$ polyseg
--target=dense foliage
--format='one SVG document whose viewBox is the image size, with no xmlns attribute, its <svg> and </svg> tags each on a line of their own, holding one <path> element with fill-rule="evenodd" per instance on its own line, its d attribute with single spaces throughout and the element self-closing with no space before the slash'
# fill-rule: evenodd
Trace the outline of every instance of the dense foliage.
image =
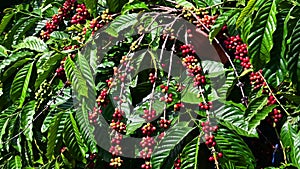
<svg viewBox="0 0 300 169">
<path fill-rule="evenodd" d="M 161 0 L 155 1 L 129 0 L 51 0 L 39 1 L 32 0 L 14 2 L 1 12 L 0 39 L 0 164 L 1 168 L 135 168 L 155 169 L 219 168 L 229 169 L 246 168 L 300 168 L 300 12 L 300 2 L 296 0 L 230 0 Z"/>
</svg>

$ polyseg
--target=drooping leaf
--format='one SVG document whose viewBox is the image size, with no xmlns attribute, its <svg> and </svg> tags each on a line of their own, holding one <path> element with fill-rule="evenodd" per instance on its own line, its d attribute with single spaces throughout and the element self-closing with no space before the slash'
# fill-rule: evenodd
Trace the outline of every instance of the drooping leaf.
<svg viewBox="0 0 300 169">
<path fill-rule="evenodd" d="M 39 18 L 29 18 L 29 19 L 25 21 L 21 26 L 16 29 L 16 31 L 14 35 L 13 45 L 15 45 L 19 43 L 24 37 L 28 31 L 32 30 L 32 29 L 35 25 L 38 20 L 39 22 Z"/>
<path fill-rule="evenodd" d="M 9 12 L 11 13 L 6 13 L 3 17 L 1 21 L 0 28 L 0 33 L 1 35 L 11 20 L 12 18 L 15 14 L 14 12 Z"/>
<path fill-rule="evenodd" d="M 21 129 L 24 130 L 24 135 L 25 135 L 27 140 L 30 141 L 34 140 L 33 139 L 33 122 L 35 111 L 35 101 L 31 101 L 25 105 L 22 110 L 21 115 Z"/>
<path fill-rule="evenodd" d="M 19 52 L 10 54 L 9 56 L 1 61 L 0 67 L 0 71 L 2 72 L 10 66 L 12 65 L 10 64 L 12 64 L 20 59 L 30 56 L 34 55 L 33 54 L 32 52 L 25 51 L 23 52 Z"/>
<path fill-rule="evenodd" d="M 96 17 L 97 11 L 97 2 L 99 1 L 95 0 L 84 0 L 84 4 L 85 4 L 90 14 L 94 17 Z"/>
<path fill-rule="evenodd" d="M 86 148 L 83 143 L 83 140 L 81 139 L 81 135 L 78 128 L 75 120 L 72 114 L 70 112 L 69 114 L 69 118 L 66 123 L 65 125 L 65 129 L 63 135 L 64 142 L 66 145 L 69 151 L 71 152 L 72 156 L 73 157 L 79 160 L 84 162 L 85 160 Z"/>
<path fill-rule="evenodd" d="M 300 77 L 299 79 L 300 73 L 300 51 L 299 53 L 300 47 L 299 43 L 300 39 L 300 20 L 298 20 L 297 23 L 294 28 L 291 37 L 291 42 L 287 60 L 287 67 L 289 71 L 290 77 L 293 83 L 296 87 L 299 92 L 300 90 Z"/>
<path fill-rule="evenodd" d="M 299 139 L 300 133 L 298 130 L 298 134 L 296 128 L 289 122 L 291 121 L 286 121 L 284 125 L 282 126 L 280 136 L 282 142 L 285 148 L 290 148 L 291 150 L 286 153 L 290 156 L 291 160 L 292 163 L 299 168 L 300 166 L 300 143 Z"/>
<path fill-rule="evenodd" d="M 232 90 L 237 82 L 237 79 L 236 79 L 233 71 L 230 71 L 227 75 L 225 82 L 222 87 L 217 90 L 217 92 L 221 100 L 226 100 L 230 94 Z"/>
<path fill-rule="evenodd" d="M 14 102 L 19 101 L 19 108 L 21 108 L 23 104 L 24 103 L 28 88 L 34 63 L 30 63 L 30 64 L 25 65 L 16 75 L 13 81 L 13 82 L 10 93 L 11 98 Z"/>
<path fill-rule="evenodd" d="M 242 138 L 226 128 L 220 127 L 215 138 L 217 145 L 218 152 L 219 151 L 223 153 L 223 158 L 221 158 L 219 162 L 220 162 L 221 166 L 223 166 L 223 161 L 226 162 L 230 161 L 229 162 L 237 168 L 241 168 L 254 169 L 256 164 L 255 165 L 256 162 L 254 157 L 251 151 L 248 146 L 244 141 Z"/>
<path fill-rule="evenodd" d="M 278 106 L 276 105 L 270 105 L 272 106 L 267 106 L 263 108 L 258 112 L 257 111 L 255 115 L 254 112 L 248 120 L 249 124 L 249 127 L 248 125 L 250 132 L 253 130 L 255 130 L 258 125 L 260 125 L 260 122 L 265 119 L 274 108 Z"/>
<path fill-rule="evenodd" d="M 93 75 L 89 64 L 85 57 L 80 53 L 78 53 L 78 61 L 79 69 L 83 77 L 86 82 L 86 84 L 88 88 L 88 96 L 86 100 L 87 107 L 88 105 L 90 109 L 93 109 L 95 105 L 96 96 L 95 83 Z"/>
<path fill-rule="evenodd" d="M 200 136 L 196 136 L 191 142 L 185 146 L 183 150 L 182 149 L 181 160 L 182 162 L 180 167 L 183 169 L 197 169 L 198 167 L 199 150 L 200 140 Z"/>
<path fill-rule="evenodd" d="M 65 63 L 65 70 L 67 77 L 71 82 L 73 89 L 74 87 L 75 92 L 78 92 L 79 95 L 77 96 L 83 96 L 88 97 L 88 87 L 86 83 L 86 81 L 80 71 L 76 68 L 75 64 L 70 57 L 71 56 L 68 56 Z"/>
<path fill-rule="evenodd" d="M 56 150 L 60 150 L 62 143 L 62 137 L 65 127 L 65 125 L 69 117 L 69 112 L 61 112 L 57 114 L 56 114 L 52 121 L 50 125 L 48 134 L 47 139 L 47 148 L 46 157 L 50 160 L 54 159 L 54 154 L 59 152 Z"/>
<path fill-rule="evenodd" d="M 14 47 L 18 50 L 26 48 L 26 49 L 30 49 L 35 51 L 40 52 L 48 51 L 48 46 L 40 39 L 36 37 L 32 36 L 25 38 L 23 42 L 19 44 Z"/>
<path fill-rule="evenodd" d="M 137 16 L 139 16 L 135 13 L 131 14 L 123 15 L 121 15 L 115 18 L 111 23 L 107 29 L 105 31 L 109 34 L 116 37 L 118 36 L 119 32 L 137 23 Z"/>
<path fill-rule="evenodd" d="M 244 109 L 245 109 L 244 105 L 230 101 L 231 102 L 226 102 L 223 106 L 222 103 L 216 103 L 218 108 L 215 110 L 214 111 L 217 119 L 220 123 L 228 128 L 233 131 L 242 136 L 251 137 L 258 137 L 256 131 L 249 131 L 248 129 L 248 125 L 245 120 L 243 116 L 244 116 Z"/>
<path fill-rule="evenodd" d="M 166 168 L 170 168 L 173 164 L 173 162 L 177 156 L 179 151 L 177 146 L 179 146 L 181 141 L 193 130 L 193 128 L 177 124 L 167 131 L 166 135 L 163 139 L 155 148 L 152 155 L 151 160 L 152 167 L 155 168 L 159 169 Z"/>
<path fill-rule="evenodd" d="M 96 146 L 97 141 L 96 143 L 95 137 L 93 131 L 94 133 L 94 127 L 91 125 L 90 124 L 88 117 L 88 111 L 93 111 L 88 108 L 90 107 L 86 107 L 86 105 L 84 99 L 82 101 L 82 106 L 78 108 L 77 112 L 75 117 L 83 137 L 83 140 L 86 142 L 89 149 L 92 153 L 96 153 L 98 152 L 98 148 Z"/>
<path fill-rule="evenodd" d="M 245 18 L 250 16 L 254 9 L 255 5 L 255 2 L 256 4 L 257 0 L 249 0 L 246 7 L 243 9 L 238 19 L 237 20 L 236 24 L 237 26 L 238 27 L 242 25 L 244 20 L 245 20 Z"/>
<path fill-rule="evenodd" d="M 22 169 L 22 161 L 20 156 L 16 155 L 17 156 L 12 156 L 8 162 L 8 167 L 7 168 Z"/>
<path fill-rule="evenodd" d="M 276 6 L 277 6 L 276 2 L 278 1 L 274 0 L 270 0 L 263 5 L 257 13 L 255 18 L 253 22 L 253 27 L 251 28 L 251 32 L 247 40 L 249 45 L 248 50 L 252 65 L 253 65 L 255 71 L 259 70 L 260 69 L 267 64 L 270 60 L 270 52 L 273 47 L 273 34 L 276 28 L 277 21 L 276 16 L 277 11 Z"/>
</svg>

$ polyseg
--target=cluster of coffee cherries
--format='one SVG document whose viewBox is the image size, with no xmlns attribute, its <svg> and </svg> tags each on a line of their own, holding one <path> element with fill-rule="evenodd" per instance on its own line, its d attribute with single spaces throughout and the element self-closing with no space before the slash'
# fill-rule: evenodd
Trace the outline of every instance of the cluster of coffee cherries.
<svg viewBox="0 0 300 169">
<path fill-rule="evenodd" d="M 232 52 L 233 52 L 234 55 L 236 60 L 238 60 L 243 68 L 245 69 L 249 69 L 251 67 L 250 58 L 249 60 L 247 45 L 244 43 L 243 42 L 239 35 L 235 35 L 237 36 L 233 36 L 229 37 L 225 40 L 224 41 L 225 48 Z"/>
<path fill-rule="evenodd" d="M 151 163 L 150 165 L 150 160 L 152 152 L 153 152 L 153 148 L 156 143 L 153 137 L 151 137 L 156 130 L 157 130 L 155 126 L 153 124 L 149 123 L 146 123 L 141 129 L 142 133 L 144 136 L 141 141 L 140 144 L 142 148 L 142 149 L 139 153 L 140 158 L 143 158 L 145 161 L 145 163 L 141 165 L 141 168 L 146 169 L 146 168 L 148 169 L 152 168 Z"/>
<path fill-rule="evenodd" d="M 89 112 L 88 115 L 89 122 L 92 124 L 97 124 L 97 120 L 99 115 L 101 115 L 102 111 L 103 110 L 96 108 L 98 107 L 94 107 L 93 110 L 94 111 Z"/>
<path fill-rule="evenodd" d="M 212 133 L 217 132 L 218 128 L 218 127 L 216 124 L 214 127 L 210 121 L 206 121 L 201 123 L 202 129 L 205 134 L 205 144 L 209 147 L 207 148 L 212 148 L 216 146 L 216 144 L 214 136 Z M 213 151 L 212 156 L 209 157 L 209 161 L 213 161 L 218 159 L 215 159 L 214 155 L 215 151 L 214 153 Z M 224 155 L 222 153 L 218 153 L 216 157 L 216 158 L 220 158 Z"/>
<path fill-rule="evenodd" d="M 123 160 L 119 157 L 115 157 L 117 158 L 113 158 L 110 160 L 110 164 L 108 164 L 112 167 L 116 168 L 121 167 L 121 166 L 123 162 Z"/>
<path fill-rule="evenodd" d="M 202 102 L 199 103 L 199 108 L 203 110 L 208 110 L 212 109 L 212 102 L 206 102 L 208 103 Z"/>
<path fill-rule="evenodd" d="M 174 169 L 180 169 L 181 165 L 181 161 L 180 156 L 174 161 Z"/>
<path fill-rule="evenodd" d="M 122 155 L 122 149 L 121 145 L 120 145 L 123 138 L 122 133 L 126 133 L 126 125 L 123 121 L 124 117 L 123 117 L 125 113 L 124 112 L 124 111 L 119 108 L 115 108 L 115 110 L 112 116 L 112 120 L 111 121 L 110 126 L 112 130 L 111 134 L 112 136 L 111 142 L 111 146 L 109 150 L 113 157 L 111 160 L 110 166 L 112 166 L 116 168 L 121 166 L 122 164 L 122 160 L 118 156 Z"/>
<path fill-rule="evenodd" d="M 261 75 L 262 74 L 262 70 L 259 70 L 259 72 L 251 72 L 250 77 L 250 81 L 253 86 L 254 86 L 254 90 L 259 89 L 263 86 L 266 86 L 266 83 Z"/>
<path fill-rule="evenodd" d="M 165 95 L 167 96 L 162 96 L 160 100 L 161 101 L 163 101 L 167 103 L 172 103 L 173 101 L 173 94 L 172 93 L 168 93 L 168 94 Z"/>
<path fill-rule="evenodd" d="M 94 19 L 92 19 L 90 23 L 90 29 L 92 29 L 92 35 L 94 35 L 96 31 L 103 27 L 104 26 L 102 22 L 101 24 L 102 21 L 100 21 L 96 18 Z"/>
<path fill-rule="evenodd" d="M 195 55 L 196 51 L 193 49 L 194 47 L 193 45 L 189 44 L 185 45 L 181 45 L 179 49 L 181 50 L 182 56 L 185 58 L 182 58 L 182 64 L 186 67 L 188 71 L 188 75 L 194 77 L 193 82 L 194 80 L 194 86 L 202 86 L 206 84 L 206 78 L 204 75 L 201 67 L 199 61 Z"/>
<path fill-rule="evenodd" d="M 58 67 L 56 70 L 56 77 L 57 77 L 63 81 L 65 83 L 67 80 L 64 68 L 64 64 L 66 59 L 68 58 L 66 56 L 60 63 L 59 69 Z M 70 45 L 72 46 L 67 46 L 62 49 L 65 50 L 74 50 L 80 47 L 77 45 Z M 70 56 L 73 60 L 76 56 L 76 52 L 72 52 L 72 53 L 67 56 Z"/>
<path fill-rule="evenodd" d="M 52 20 L 46 22 L 45 29 L 41 31 L 40 36 L 42 39 L 47 40 L 50 38 L 50 34 L 59 27 L 60 23 L 62 22 L 64 18 L 68 16 L 68 15 L 73 9 L 75 5 L 76 0 L 66 0 L 63 5 L 63 7 L 59 8 L 58 13 L 59 14 L 55 14 L 52 16 Z"/>
<path fill-rule="evenodd" d="M 77 4 L 76 12 L 75 14 L 71 19 L 71 24 L 83 24 L 87 21 L 85 20 L 88 19 L 90 15 L 85 5 L 83 4 Z"/>
<path fill-rule="evenodd" d="M 108 94 L 108 90 L 109 89 L 106 88 L 102 89 L 96 101 L 99 107 L 101 106 L 101 107 L 103 106 L 104 107 L 109 103 Z"/>
<path fill-rule="evenodd" d="M 159 124 L 160 128 L 164 129 L 168 129 L 170 126 L 171 125 L 171 121 L 163 118 L 159 121 Z"/>
<path fill-rule="evenodd" d="M 142 117 L 143 118 L 147 121 L 151 121 L 157 117 L 156 112 L 156 110 L 152 109 L 153 110 L 144 109 L 143 111 L 144 113 Z"/>
<path fill-rule="evenodd" d="M 156 79 L 156 78 L 154 73 L 149 73 L 149 78 L 148 78 L 150 81 L 150 83 L 154 84 Z"/>
<path fill-rule="evenodd" d="M 277 109 L 279 108 L 274 108 L 269 114 L 268 119 L 267 117 L 267 121 L 271 123 L 273 121 L 274 123 L 278 123 L 281 118 L 282 118 L 281 110 Z M 270 106 L 268 105 L 273 105 L 277 103 L 277 101 L 276 100 L 272 94 L 269 94 L 267 105 Z"/>
<path fill-rule="evenodd" d="M 170 30 L 164 29 L 162 33 L 161 39 L 162 38 L 164 41 L 168 36 L 168 39 L 166 40 L 171 41 L 175 40 L 176 37 L 173 29 Z"/>
<path fill-rule="evenodd" d="M 184 104 L 181 102 L 179 102 L 175 104 L 174 107 L 174 111 L 180 111 L 180 109 L 184 107 Z"/>
<path fill-rule="evenodd" d="M 207 14 L 206 14 L 202 16 L 198 16 L 198 18 L 196 22 L 196 26 L 202 31 L 206 31 L 207 29 L 210 30 L 212 26 L 215 22 L 218 16 L 217 15 L 213 16 L 211 16 Z"/>
<path fill-rule="evenodd" d="M 113 137 L 111 142 L 111 146 L 109 150 L 109 151 L 112 155 L 113 157 L 122 155 L 123 154 L 122 151 L 122 147 L 120 146 L 121 140 L 122 142 L 123 137 L 120 133 L 116 132 L 114 132 L 114 137 Z"/>
</svg>

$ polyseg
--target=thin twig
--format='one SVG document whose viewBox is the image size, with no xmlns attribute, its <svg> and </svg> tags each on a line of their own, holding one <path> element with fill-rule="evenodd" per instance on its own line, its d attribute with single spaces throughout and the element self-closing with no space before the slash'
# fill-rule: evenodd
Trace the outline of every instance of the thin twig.
<svg viewBox="0 0 300 169">
<path fill-rule="evenodd" d="M 269 85 L 268 84 L 268 83 L 264 77 L 261 72 L 258 71 L 259 74 L 263 79 L 267 87 L 271 94 L 279 105 L 284 111 L 287 115 L 287 116 L 291 116 L 290 115 L 288 112 L 283 106 L 280 102 L 279 100 L 272 91 Z"/>
</svg>

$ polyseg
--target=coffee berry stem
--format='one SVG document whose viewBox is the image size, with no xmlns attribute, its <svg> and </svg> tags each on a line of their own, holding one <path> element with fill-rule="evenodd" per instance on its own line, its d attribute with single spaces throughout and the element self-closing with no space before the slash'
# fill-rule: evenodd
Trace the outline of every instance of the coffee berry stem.
<svg viewBox="0 0 300 169">
<path fill-rule="evenodd" d="M 239 83 L 241 83 L 239 79 L 238 78 L 239 76 L 239 75 L 236 68 L 233 63 L 229 54 L 228 54 L 220 43 L 218 39 L 215 36 L 213 40 L 218 44 L 218 45 L 221 49 L 222 51 L 226 56 L 230 63 L 230 64 L 232 67 L 234 71 L 235 75 L 238 80 L 238 84 Z M 203 26 L 205 30 L 209 32 L 209 30 L 201 21 L 193 11 L 190 11 L 194 18 Z M 245 94 L 242 86 L 239 86 L 241 93 L 243 98 L 245 98 Z M 248 107 L 248 103 L 246 101 L 245 103 L 246 107 Z"/>
<path fill-rule="evenodd" d="M 272 91 L 268 83 L 260 71 L 259 73 L 260 75 L 263 79 L 266 85 L 266 86 L 270 92 L 270 93 L 274 98 L 279 105 L 286 114 L 288 116 L 290 116 L 289 112 L 285 109 L 279 100 Z"/>
</svg>

